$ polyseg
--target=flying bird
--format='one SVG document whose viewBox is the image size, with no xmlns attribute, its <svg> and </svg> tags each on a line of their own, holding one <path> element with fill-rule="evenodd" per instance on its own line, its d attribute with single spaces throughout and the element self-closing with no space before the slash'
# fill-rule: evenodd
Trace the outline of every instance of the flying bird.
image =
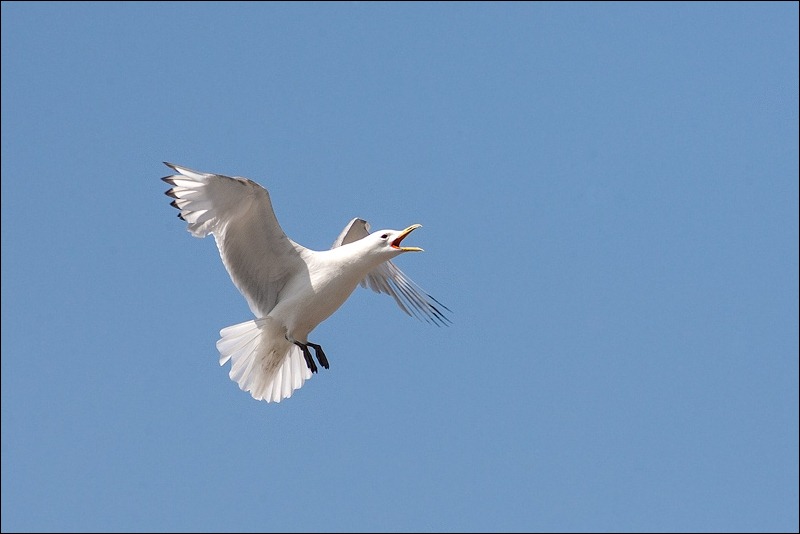
<svg viewBox="0 0 800 534">
<path fill-rule="evenodd" d="M 423 250 L 401 244 L 407 236 L 422 225 L 414 224 L 402 230 L 382 230 L 370 233 L 370 225 L 360 217 L 352 219 L 335 240 L 330 250 L 317 251 L 304 247 L 286 236 L 275 216 L 268 191 L 252 180 L 196 171 L 165 162 L 176 174 L 161 179 L 173 186 L 164 193 L 173 198 L 171 205 L 179 210 L 178 217 L 188 223 L 188 231 L 195 237 L 214 236 L 223 263 L 235 285 L 245 298 L 256 319 L 223 328 L 216 345 L 220 355 L 220 365 L 231 362 L 229 377 L 256 399 L 275 402 L 288 398 L 319 370 L 313 356 L 323 368 L 329 369 L 328 358 L 320 345 L 309 341 L 308 335 L 343 304 L 359 284 L 376 292 L 390 295 L 405 313 L 437 325 L 445 325 L 450 322 L 445 313 L 448 309 L 410 280 L 391 260 L 403 253 Z"/>
</svg>

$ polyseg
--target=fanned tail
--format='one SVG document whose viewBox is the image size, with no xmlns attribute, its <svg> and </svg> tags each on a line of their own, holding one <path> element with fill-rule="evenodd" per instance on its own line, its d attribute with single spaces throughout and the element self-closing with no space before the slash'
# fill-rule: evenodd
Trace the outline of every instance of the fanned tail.
<svg viewBox="0 0 800 534">
<path fill-rule="evenodd" d="M 220 354 L 220 366 L 231 360 L 230 378 L 237 383 L 242 390 L 250 392 L 253 398 L 270 402 L 279 402 L 283 399 L 291 397 L 293 391 L 300 388 L 311 375 L 300 348 L 285 339 L 282 329 L 269 317 L 244 322 L 220 330 L 221 337 L 216 344 Z"/>
</svg>

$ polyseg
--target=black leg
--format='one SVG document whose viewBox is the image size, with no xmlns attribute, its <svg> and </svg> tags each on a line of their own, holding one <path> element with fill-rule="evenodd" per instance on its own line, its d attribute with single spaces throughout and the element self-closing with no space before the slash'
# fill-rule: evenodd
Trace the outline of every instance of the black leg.
<svg viewBox="0 0 800 534">
<path fill-rule="evenodd" d="M 302 349 L 306 364 L 312 373 L 317 373 L 318 369 L 308 349 L 307 345 L 302 344 L 296 341 L 293 343 Z"/>
<path fill-rule="evenodd" d="M 329 363 L 323 350 L 320 345 L 309 342 L 308 341 L 307 345 L 312 347 L 315 351 L 317 359 L 322 367 L 329 370 Z"/>
</svg>

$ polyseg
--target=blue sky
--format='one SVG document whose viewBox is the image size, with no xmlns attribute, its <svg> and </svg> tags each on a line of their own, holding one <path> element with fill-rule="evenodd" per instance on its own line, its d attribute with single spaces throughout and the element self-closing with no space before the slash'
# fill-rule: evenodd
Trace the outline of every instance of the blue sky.
<svg viewBox="0 0 800 534">
<path fill-rule="evenodd" d="M 584 4 L 560 3 L 379 4 L 123 3 L 99 4 L 2 2 L 2 531 L 798 531 L 798 3 Z M 313 333 L 332 363 L 280 405 L 257 402 L 231 382 L 214 349 L 220 328 L 251 319 L 246 303 L 226 275 L 212 239 L 193 239 L 168 203 L 162 161 L 254 179 L 270 190 L 277 215 L 289 237 L 311 248 L 326 249 L 351 217 L 364 217 L 376 228 L 424 224 L 408 242 L 427 251 L 396 260 L 405 273 L 452 310 L 453 326 L 441 329 L 405 316 L 390 299 L 361 289 Z"/>
</svg>

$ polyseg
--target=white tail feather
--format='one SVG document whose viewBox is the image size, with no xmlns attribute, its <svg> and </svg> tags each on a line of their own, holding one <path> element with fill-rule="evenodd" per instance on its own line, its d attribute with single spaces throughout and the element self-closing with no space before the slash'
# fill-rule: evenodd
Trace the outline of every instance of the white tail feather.
<svg viewBox="0 0 800 534">
<path fill-rule="evenodd" d="M 254 399 L 270 402 L 279 402 L 283 399 L 291 397 L 293 391 L 302 387 L 304 381 L 311 377 L 311 373 L 306 364 L 301 349 L 287 340 L 281 328 L 269 317 L 244 322 L 222 329 L 217 344 L 220 355 L 220 366 L 231 360 L 230 378 L 237 383 L 242 390 L 250 392 Z"/>
</svg>

